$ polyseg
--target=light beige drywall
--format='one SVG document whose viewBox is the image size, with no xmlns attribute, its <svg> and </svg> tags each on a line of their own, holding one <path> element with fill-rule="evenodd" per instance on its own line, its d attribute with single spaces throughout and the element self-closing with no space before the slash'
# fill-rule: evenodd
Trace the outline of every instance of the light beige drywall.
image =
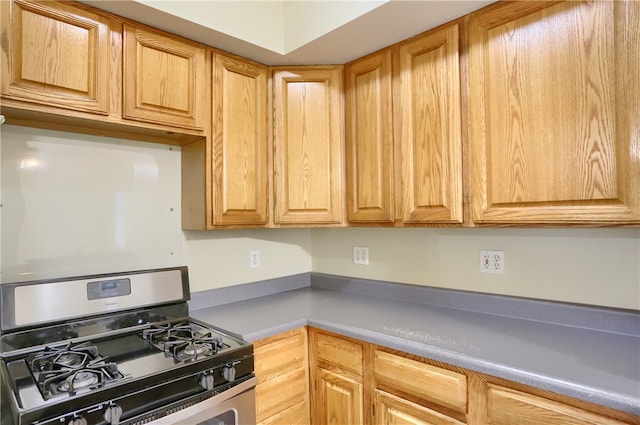
<svg viewBox="0 0 640 425">
<path fill-rule="evenodd" d="M 317 272 L 438 287 L 621 308 L 640 310 L 640 228 L 618 229 L 383 229 L 352 228 L 348 229 L 312 229 L 313 272 Z M 480 273 L 479 250 L 502 250 L 505 254 L 505 274 Z M 352 261 L 352 246 L 365 246 L 369 248 L 369 266 L 354 265 Z"/>
<path fill-rule="evenodd" d="M 184 262 L 189 265 L 191 286 L 191 291 L 197 291 L 222 287 L 309 272 L 311 268 L 311 248 L 310 229 L 258 229 L 249 230 L 184 231 L 183 256 Z M 253 249 L 259 252 L 259 268 L 250 268 L 250 253 Z"/>
<path fill-rule="evenodd" d="M 2 211 L 0 233 L 2 283 L 166 267 L 184 265 L 189 267 L 191 290 L 196 291 L 308 272 L 311 270 L 310 233 L 309 229 L 183 232 L 180 225 L 180 148 L 134 141 L 4 125 L 0 129 L 0 164 Z M 259 250 L 260 266 L 256 268 L 249 267 L 250 250 Z"/>
</svg>

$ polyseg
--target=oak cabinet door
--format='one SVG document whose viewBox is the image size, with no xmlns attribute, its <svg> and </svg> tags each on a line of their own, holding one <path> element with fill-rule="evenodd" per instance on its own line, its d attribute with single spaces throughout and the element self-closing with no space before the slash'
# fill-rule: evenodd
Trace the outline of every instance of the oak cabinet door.
<svg viewBox="0 0 640 425">
<path fill-rule="evenodd" d="M 38 2 L 15 0 L 1 2 L 2 36 L 2 67 L 1 88 L 3 98 L 22 100 L 48 106 L 106 115 L 108 111 L 110 79 L 110 53 L 109 18 L 64 2 Z"/>
<path fill-rule="evenodd" d="M 311 379 L 311 408 L 312 424 L 317 425 L 335 425 L 368 423 L 368 417 L 370 410 L 367 400 L 371 397 L 365 393 L 365 343 L 352 339 L 313 329 L 309 333 L 309 356 Z"/>
<path fill-rule="evenodd" d="M 640 3 L 633 1 L 598 2 L 571 2 L 544 3 L 522 2 L 500 4 L 473 14 L 470 21 L 469 82 L 472 201 L 473 221 L 481 223 L 640 223 L 640 99 L 640 63 L 639 44 Z"/>
<path fill-rule="evenodd" d="M 381 425 L 398 425 L 402 424 L 409 425 L 463 425 L 463 423 L 440 413 L 380 390 L 375 390 L 374 398 L 376 416 L 374 423 Z"/>
<path fill-rule="evenodd" d="M 392 118 L 392 78 L 391 71 L 392 65 L 391 50 L 387 49 L 379 53 L 351 63 L 345 66 L 345 105 L 347 192 L 347 220 L 352 223 L 367 223 L 371 222 L 388 223 L 394 221 L 394 164 Z"/>
<path fill-rule="evenodd" d="M 362 382 L 322 369 L 318 369 L 316 376 L 316 390 L 317 404 L 319 409 L 316 423 L 328 425 L 342 425 L 346 424 L 355 425 L 363 424 L 363 386 Z"/>
<path fill-rule="evenodd" d="M 159 124 L 199 130 L 204 128 L 207 97 L 205 54 L 205 47 L 196 43 L 154 30 L 125 24 L 124 29 L 123 54 L 123 118 Z"/>
<path fill-rule="evenodd" d="M 547 425 L 624 425 L 626 423 L 558 402 L 497 385 L 489 384 L 487 394 L 487 425 L 537 425 L 543 423 Z"/>
<path fill-rule="evenodd" d="M 343 223 L 344 201 L 342 115 L 341 95 L 342 85 L 342 66 L 326 67 L 275 69 L 273 76 L 273 106 L 275 215 L 274 219 L 275 225 L 300 224 L 334 225 Z"/>
<path fill-rule="evenodd" d="M 397 67 L 394 71 L 394 111 L 395 142 L 398 148 L 397 164 L 398 198 L 399 218 L 406 223 L 463 223 L 462 155 L 458 24 L 452 24 L 401 44 L 397 51 Z"/>
<path fill-rule="evenodd" d="M 377 349 L 374 353 L 374 364 L 373 369 L 376 386 L 410 395 L 421 402 L 436 404 L 450 410 L 463 414 L 468 411 L 468 391 L 467 378 L 464 374 L 427 364 L 423 362 Z"/>
<path fill-rule="evenodd" d="M 216 52 L 214 56 L 213 75 L 213 135 L 212 139 L 213 153 L 213 173 L 212 196 L 213 200 L 212 225 L 247 225 L 266 226 L 268 222 L 268 181 L 269 177 L 267 119 L 267 70 L 265 66 Z"/>
<path fill-rule="evenodd" d="M 309 424 L 310 407 L 309 398 L 309 375 L 307 333 L 305 328 L 298 328 L 254 342 L 255 375 L 257 380 L 256 393 L 256 415 L 259 425 L 284 425 L 297 424 L 302 425 Z"/>
</svg>

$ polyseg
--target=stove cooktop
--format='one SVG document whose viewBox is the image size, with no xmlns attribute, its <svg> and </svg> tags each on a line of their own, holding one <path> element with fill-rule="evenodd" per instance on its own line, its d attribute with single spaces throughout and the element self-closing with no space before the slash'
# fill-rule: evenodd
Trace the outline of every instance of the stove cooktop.
<svg viewBox="0 0 640 425">
<path fill-rule="evenodd" d="M 71 342 L 48 346 L 35 352 L 6 359 L 5 365 L 19 403 L 23 409 L 29 410 L 105 389 L 162 375 L 189 373 L 182 370 L 199 363 L 208 363 L 207 367 L 214 367 L 217 363 L 229 361 L 225 353 L 237 351 L 248 344 L 229 336 L 212 330 L 193 320 L 161 325 L 151 325 L 137 332 L 75 343 Z M 204 365 L 197 365 L 198 370 Z"/>
</svg>

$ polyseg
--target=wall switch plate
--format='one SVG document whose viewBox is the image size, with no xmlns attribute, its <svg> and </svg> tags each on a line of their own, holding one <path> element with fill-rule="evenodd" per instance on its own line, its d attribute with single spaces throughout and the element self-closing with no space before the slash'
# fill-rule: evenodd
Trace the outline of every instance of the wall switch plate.
<svg viewBox="0 0 640 425">
<path fill-rule="evenodd" d="M 353 264 L 362 265 L 368 265 L 369 260 L 368 259 L 368 247 L 353 247 Z"/>
<path fill-rule="evenodd" d="M 504 255 L 504 251 L 500 251 L 480 250 L 480 272 L 486 273 L 503 274 L 505 268 Z"/>
<path fill-rule="evenodd" d="M 249 267 L 252 268 L 258 268 L 260 265 L 260 254 L 258 250 L 251 250 L 249 254 Z"/>
</svg>

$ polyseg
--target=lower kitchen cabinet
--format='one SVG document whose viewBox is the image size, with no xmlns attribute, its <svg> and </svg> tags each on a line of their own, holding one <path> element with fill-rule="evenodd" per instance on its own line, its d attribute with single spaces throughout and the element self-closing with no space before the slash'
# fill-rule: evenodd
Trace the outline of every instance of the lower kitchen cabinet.
<svg viewBox="0 0 640 425">
<path fill-rule="evenodd" d="M 278 424 L 287 425 L 296 424 L 309 425 L 309 375 L 307 341 L 307 332 L 305 328 L 299 328 L 254 342 L 255 375 L 257 379 L 256 392 L 256 417 L 258 425 L 274 425 Z"/>
<path fill-rule="evenodd" d="M 314 328 L 300 328 L 254 343 L 258 385 L 256 386 L 258 425 L 286 424 L 341 425 L 397 425 L 401 424 L 446 425 L 640 425 L 640 417 L 606 407 L 417 356 Z M 308 334 L 308 356 L 306 351 Z"/>
<path fill-rule="evenodd" d="M 363 424 L 363 383 L 356 378 L 350 378 L 318 367 L 315 371 L 313 392 L 314 396 L 312 400 L 314 408 L 313 423 L 318 424 Z"/>
<path fill-rule="evenodd" d="M 375 423 L 383 425 L 405 424 L 412 425 L 462 425 L 463 423 L 440 413 L 423 406 L 406 400 L 400 397 L 385 392 L 380 390 L 375 390 L 374 394 L 375 416 Z"/>
<path fill-rule="evenodd" d="M 363 342 L 313 329 L 309 334 L 312 424 L 322 425 L 363 424 L 365 415 L 364 386 L 365 343 Z"/>
<path fill-rule="evenodd" d="M 468 391 L 466 374 L 460 372 L 446 369 L 426 363 L 426 359 L 402 354 L 379 347 L 373 347 L 373 385 L 376 392 L 375 411 L 385 414 L 376 418 L 378 423 L 397 423 L 387 420 L 403 412 L 403 416 L 412 417 L 411 423 L 422 423 L 433 424 L 448 423 L 455 424 L 466 419 L 468 404 L 467 395 Z M 406 410 L 398 410 L 399 400 L 405 400 L 404 406 Z M 387 408 L 390 403 L 395 407 L 391 410 Z M 435 421 L 434 417 L 440 418 Z"/>
<path fill-rule="evenodd" d="M 497 384 L 488 383 L 482 402 L 486 403 L 486 416 L 482 423 L 489 425 L 536 425 L 540 424 L 551 425 L 615 425 L 636 424 L 640 423 L 640 418 L 631 418 L 629 422 L 622 421 L 607 417 L 595 412 L 588 411 L 575 406 L 551 399 L 535 395 Z"/>
</svg>

